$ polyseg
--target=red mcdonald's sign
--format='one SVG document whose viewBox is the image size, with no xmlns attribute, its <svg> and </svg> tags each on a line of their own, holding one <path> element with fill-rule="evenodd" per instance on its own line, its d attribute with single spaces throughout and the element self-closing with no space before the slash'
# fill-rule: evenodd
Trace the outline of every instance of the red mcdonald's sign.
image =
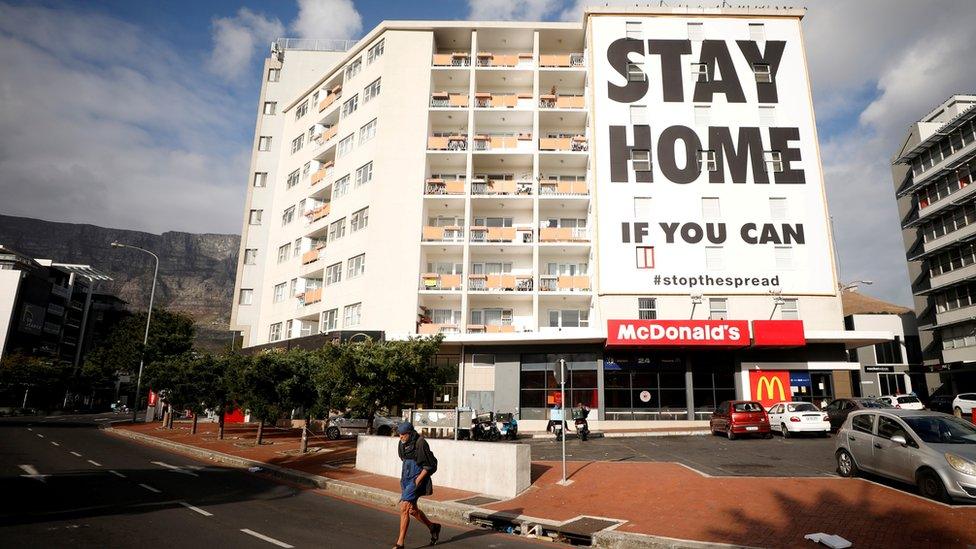
<svg viewBox="0 0 976 549">
<path fill-rule="evenodd" d="M 749 374 L 752 399 L 761 403 L 764 407 L 768 407 L 776 403 L 790 400 L 792 396 L 790 388 L 790 380 L 788 371 L 765 371 L 751 370 Z"/>
</svg>

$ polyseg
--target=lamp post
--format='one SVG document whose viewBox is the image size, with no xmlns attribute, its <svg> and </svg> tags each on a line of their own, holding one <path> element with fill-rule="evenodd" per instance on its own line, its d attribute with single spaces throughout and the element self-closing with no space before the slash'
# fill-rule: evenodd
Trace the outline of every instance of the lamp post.
<svg viewBox="0 0 976 549">
<path fill-rule="evenodd" d="M 140 354 L 140 360 L 133 406 L 133 422 L 136 423 L 139 405 L 139 397 L 141 390 L 141 379 L 144 365 L 145 351 L 147 344 L 154 298 L 155 289 L 159 264 L 159 259 L 156 254 L 148 250 L 135 246 L 123 244 L 116 241 L 111 243 L 112 248 L 126 248 L 133 249 L 144 252 L 154 257 L 155 263 L 145 330 L 142 352 Z"/>
</svg>

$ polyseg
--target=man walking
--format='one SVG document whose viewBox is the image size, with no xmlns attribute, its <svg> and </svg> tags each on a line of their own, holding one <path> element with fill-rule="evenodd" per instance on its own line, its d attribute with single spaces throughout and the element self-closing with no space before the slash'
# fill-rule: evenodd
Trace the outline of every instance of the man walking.
<svg viewBox="0 0 976 549">
<path fill-rule="evenodd" d="M 399 537 L 393 549 L 403 549 L 411 515 L 430 529 L 430 544 L 434 545 L 438 540 L 442 525 L 432 522 L 417 506 L 420 496 L 428 496 L 432 494 L 431 475 L 437 470 L 437 461 L 430 449 L 427 441 L 416 432 L 410 422 L 404 422 L 399 425 L 397 430 L 400 438 L 398 453 L 402 463 Z"/>
</svg>

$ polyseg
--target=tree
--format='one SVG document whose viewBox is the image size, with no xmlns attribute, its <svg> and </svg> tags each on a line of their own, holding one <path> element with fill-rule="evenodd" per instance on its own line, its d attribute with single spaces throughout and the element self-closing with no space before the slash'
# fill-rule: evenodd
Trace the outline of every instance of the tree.
<svg viewBox="0 0 976 549">
<path fill-rule="evenodd" d="M 293 349 L 281 355 L 287 372 L 286 376 L 278 386 L 279 398 L 282 407 L 286 409 L 301 410 L 304 423 L 302 434 L 300 451 L 304 454 L 307 449 L 307 445 L 309 424 L 313 415 L 319 412 L 321 408 L 320 396 L 315 383 L 315 371 L 322 366 L 319 360 L 322 355 L 313 351 L 298 349 Z"/>
<path fill-rule="evenodd" d="M 31 388 L 44 388 L 47 393 L 51 393 L 51 389 L 62 385 L 70 374 L 70 366 L 50 362 L 37 357 L 15 354 L 3 358 L 0 362 L 0 391 L 18 391 L 23 390 L 23 398 L 19 403 L 21 407 L 26 408 Z M 42 405 L 46 406 L 51 403 L 42 401 Z"/>
<path fill-rule="evenodd" d="M 255 356 L 250 360 L 244 363 L 235 377 L 235 390 L 240 398 L 240 404 L 259 420 L 256 442 L 256 446 L 262 444 L 264 424 L 268 421 L 273 422 L 283 415 L 284 410 L 278 389 L 278 385 L 288 379 L 291 373 L 285 351 L 271 350 Z"/>
<path fill-rule="evenodd" d="M 235 379 L 241 370 L 250 358 L 237 352 L 232 352 L 225 355 L 209 356 L 210 360 L 203 365 L 197 375 L 200 395 L 206 407 L 215 411 L 218 415 L 218 439 L 222 440 L 224 435 L 225 413 L 233 409 L 235 397 Z"/>
<path fill-rule="evenodd" d="M 146 385 L 153 388 L 167 404 L 168 412 L 165 421 L 167 427 L 172 428 L 173 419 L 172 414 L 174 408 L 178 410 L 190 409 L 196 413 L 202 410 L 200 406 L 201 396 L 199 392 L 197 380 L 200 358 L 188 352 L 158 360 L 151 363 L 146 367 L 144 374 Z M 194 430 L 196 421 L 194 419 Z"/>
</svg>

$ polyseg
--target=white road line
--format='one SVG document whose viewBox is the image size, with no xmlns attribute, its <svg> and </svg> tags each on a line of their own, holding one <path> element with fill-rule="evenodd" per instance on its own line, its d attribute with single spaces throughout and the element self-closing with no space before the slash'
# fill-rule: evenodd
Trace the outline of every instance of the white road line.
<svg viewBox="0 0 976 549">
<path fill-rule="evenodd" d="M 241 529 L 240 531 L 244 533 L 280 547 L 288 549 L 293 548 L 294 546 L 256 532 L 249 529 Z"/>
<path fill-rule="evenodd" d="M 82 457 L 82 455 L 81 454 L 74 451 L 72 451 L 68 452 L 77 457 Z"/>
<path fill-rule="evenodd" d="M 45 438 L 43 434 L 37 433 L 36 436 L 40 438 Z"/>
<path fill-rule="evenodd" d="M 32 428 L 28 427 L 27 430 L 27 431 L 32 432 Z"/>
<path fill-rule="evenodd" d="M 186 502 L 180 501 L 179 503 L 185 507 L 204 516 L 208 517 L 213 516 L 212 513 L 207 512 L 207 511 L 192 505 Z"/>
<path fill-rule="evenodd" d="M 174 472 L 184 474 L 196 477 L 200 476 L 195 473 L 185 470 L 180 467 L 171 465 L 163 462 L 157 461 L 153 461 L 149 463 L 151 463 L 168 469 Z"/>
<path fill-rule="evenodd" d="M 97 467 L 101 467 L 101 464 L 92 460 L 88 459 L 87 462 Z"/>
<path fill-rule="evenodd" d="M 40 474 L 34 466 L 29 464 L 22 464 L 18 466 L 27 474 L 20 475 L 25 478 L 32 478 L 38 480 L 43 483 L 47 481 L 43 480 L 49 475 Z"/>
<path fill-rule="evenodd" d="M 155 493 L 161 493 L 161 490 L 155 488 L 151 486 L 144 484 L 139 484 L 139 486 L 144 488 L 145 489 Z"/>
<path fill-rule="evenodd" d="M 108 472 L 120 478 L 127 478 L 126 475 L 114 470 L 108 470 Z"/>
<path fill-rule="evenodd" d="M 54 446 L 59 446 L 61 445 L 57 442 L 53 441 L 51 441 L 51 444 Z"/>
</svg>

